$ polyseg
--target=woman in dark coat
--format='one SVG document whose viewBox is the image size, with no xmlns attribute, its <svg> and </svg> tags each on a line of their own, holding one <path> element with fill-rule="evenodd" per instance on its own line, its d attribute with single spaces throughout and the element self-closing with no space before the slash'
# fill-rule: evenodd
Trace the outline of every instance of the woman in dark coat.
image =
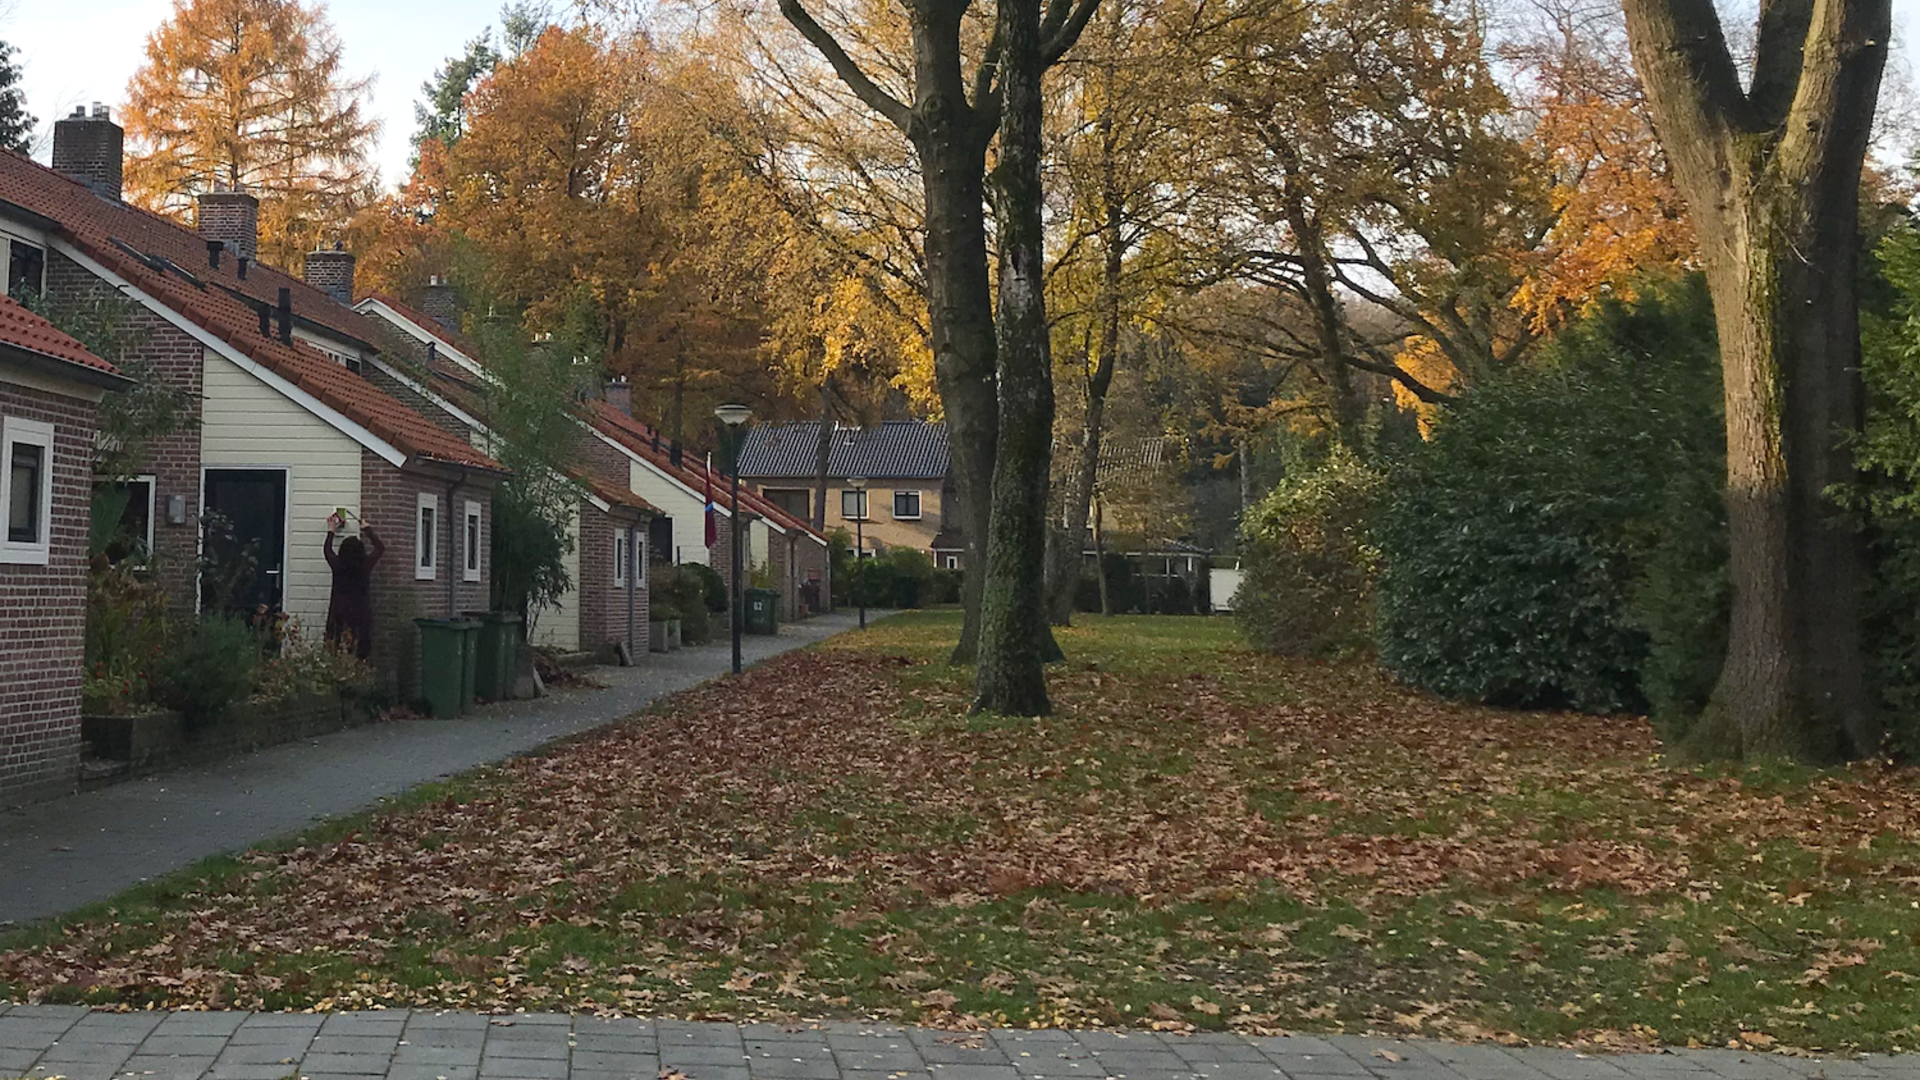
<svg viewBox="0 0 1920 1080">
<path fill-rule="evenodd" d="M 349 537 L 335 547 L 336 533 L 343 523 L 339 514 L 329 516 L 325 555 L 333 575 L 331 595 L 325 629 L 325 640 L 330 643 L 341 643 L 343 639 L 350 640 L 352 650 L 358 658 L 364 660 L 370 657 L 373 622 L 370 592 L 372 570 L 384 553 L 384 545 L 371 526 L 363 525 L 364 542 L 358 537 Z"/>
</svg>

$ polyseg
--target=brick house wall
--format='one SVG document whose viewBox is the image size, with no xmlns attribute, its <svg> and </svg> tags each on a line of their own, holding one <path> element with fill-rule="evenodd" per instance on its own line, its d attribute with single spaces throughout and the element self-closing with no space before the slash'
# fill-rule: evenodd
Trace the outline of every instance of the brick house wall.
<svg viewBox="0 0 1920 1080">
<path fill-rule="evenodd" d="M 827 546 L 816 542 L 810 537 L 802 537 L 796 547 L 796 577 L 798 589 L 804 589 L 808 581 L 815 580 L 820 582 L 817 592 L 818 607 L 813 612 L 817 614 L 832 612 L 832 579 L 830 553 Z"/>
<path fill-rule="evenodd" d="M 578 597 L 580 625 L 579 647 L 585 652 L 610 653 L 612 643 L 628 639 L 628 587 L 615 584 L 615 562 L 616 538 L 626 533 L 628 516 L 609 514 L 584 501 L 580 511 Z M 632 644 L 636 658 L 647 652 L 650 610 L 644 558 L 640 562 L 643 574 L 632 595 L 633 627 Z M 635 541 L 644 548 L 647 533 L 643 523 L 634 522 Z"/>
<path fill-rule="evenodd" d="M 89 512 L 96 419 L 94 405 L 82 400 L 0 381 L 0 414 L 50 424 L 54 426 L 53 485 L 49 562 L 46 566 L 0 563 L 0 805 L 14 804 L 41 794 L 71 788 L 76 781 L 80 749 L 80 690 L 85 628 Z"/>
<path fill-rule="evenodd" d="M 131 302 L 127 336 L 133 345 L 122 359 L 134 375 L 161 381 L 180 390 L 191 404 L 192 425 L 151 442 L 148 470 L 154 477 L 154 535 L 151 568 L 152 580 L 166 592 L 170 615 L 188 617 L 197 611 L 197 568 L 201 481 L 202 440 L 198 422 L 202 408 L 205 348 L 199 341 L 145 307 Z M 114 292 L 103 281 L 57 251 L 49 251 L 46 273 L 47 289 L 51 298 L 62 301 L 101 296 Z M 168 500 L 173 494 L 184 497 L 185 522 L 173 525 L 167 521 Z"/>
<path fill-rule="evenodd" d="M 452 493 L 450 506 L 447 480 L 396 468 L 371 451 L 362 450 L 362 517 L 376 529 L 386 546 L 386 553 L 373 570 L 372 600 L 375 623 L 372 663 L 383 684 L 405 701 L 419 693 L 419 632 L 412 619 L 441 617 L 488 608 L 491 567 L 491 523 L 490 490 L 469 480 Z M 449 546 L 447 521 L 452 520 L 458 535 L 467 499 L 481 504 L 480 582 L 463 582 L 459 548 Z M 418 494 L 438 495 L 441 513 L 435 527 L 439 547 L 433 580 L 422 580 L 415 577 L 415 557 L 418 525 Z M 448 574 L 454 580 L 452 605 L 448 600 Z"/>
</svg>

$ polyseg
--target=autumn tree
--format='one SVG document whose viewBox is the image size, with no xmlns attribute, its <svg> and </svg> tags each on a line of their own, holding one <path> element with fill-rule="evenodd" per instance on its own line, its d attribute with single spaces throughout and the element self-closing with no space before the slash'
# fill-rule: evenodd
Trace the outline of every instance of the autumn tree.
<svg viewBox="0 0 1920 1080">
<path fill-rule="evenodd" d="M 26 153 L 30 151 L 35 119 L 26 111 L 24 93 L 21 83 L 22 72 L 16 60 L 17 48 L 0 40 L 0 147 Z"/>
<path fill-rule="evenodd" d="M 1068 624 L 1086 547 L 1106 427 L 1108 401 L 1130 328 L 1144 324 L 1178 286 L 1186 251 L 1167 240 L 1192 205 L 1194 190 L 1181 135 L 1201 97 L 1189 55 L 1191 27 L 1166 16 L 1177 7 L 1144 0 L 1106 0 L 1075 52 L 1055 69 L 1049 179 L 1056 208 L 1048 296 L 1063 387 L 1062 460 L 1055 466 L 1061 526 L 1048 532 L 1047 587 L 1048 617 L 1055 626 Z"/>
<path fill-rule="evenodd" d="M 1890 0 L 1763 0 L 1745 82 L 1712 0 L 1626 0 L 1628 34 L 1663 146 L 1689 205 L 1714 306 L 1724 373 L 1732 601 L 1729 649 L 1717 688 L 1697 731 L 1703 751 L 1734 756 L 1784 754 L 1813 759 L 1866 756 L 1878 750 L 1882 728 L 1866 691 L 1861 622 L 1867 577 L 1863 537 L 1830 500 L 1829 490 L 1854 478 L 1851 443 L 1862 412 L 1856 267 L 1860 249 L 1859 188 L 1891 32 Z"/>
<path fill-rule="evenodd" d="M 1033 0 L 1000 3 L 982 55 L 969 78 L 964 30 L 970 0 L 913 0 L 905 6 L 912 51 L 889 66 L 905 96 L 884 88 L 800 0 L 781 0 L 781 11 L 860 100 L 905 135 L 918 157 L 925 209 L 924 263 L 928 287 L 930 339 L 952 444 L 956 483 L 967 514 L 970 616 L 978 663 L 976 709 L 1027 714 L 1046 710 L 1042 641 L 1048 641 L 1038 573 L 1044 558 L 1045 463 L 1052 422 L 1051 374 L 1044 311 L 1040 229 L 1041 77 L 1070 49 L 1098 5 L 1096 0 L 1048 0 L 1043 11 Z M 996 205 L 1002 230 L 1000 313 L 1012 326 L 999 330 L 987 266 L 985 209 L 987 147 L 997 133 L 1003 136 Z M 1031 589 L 1014 587 L 1032 574 Z"/>
<path fill-rule="evenodd" d="M 220 186 L 250 190 L 261 199 L 259 255 L 264 261 L 298 272 L 304 254 L 341 227 L 357 207 L 369 201 L 373 172 L 367 156 L 378 124 L 364 114 L 369 82 L 344 75 L 342 47 L 320 4 L 304 7 L 296 0 L 175 0 L 173 15 L 146 39 L 146 61 L 129 82 L 125 122 L 131 145 L 125 172 L 128 199 L 162 212 L 183 216 L 196 194 Z"/>
</svg>

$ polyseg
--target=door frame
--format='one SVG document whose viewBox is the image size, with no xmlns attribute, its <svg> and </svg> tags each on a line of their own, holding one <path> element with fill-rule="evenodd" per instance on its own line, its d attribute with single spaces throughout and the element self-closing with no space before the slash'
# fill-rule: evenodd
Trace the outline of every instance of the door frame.
<svg viewBox="0 0 1920 1080">
<path fill-rule="evenodd" d="M 286 464 L 210 463 L 202 460 L 198 484 L 199 512 L 196 516 L 196 572 L 194 578 L 194 610 L 196 615 L 202 614 L 203 592 L 198 566 L 200 559 L 204 554 L 204 528 L 200 523 L 204 518 L 208 505 L 206 484 L 208 471 L 238 471 L 279 472 L 283 474 L 283 497 L 280 599 L 281 611 L 286 611 L 291 575 L 291 523 L 293 503 L 292 466 Z"/>
</svg>

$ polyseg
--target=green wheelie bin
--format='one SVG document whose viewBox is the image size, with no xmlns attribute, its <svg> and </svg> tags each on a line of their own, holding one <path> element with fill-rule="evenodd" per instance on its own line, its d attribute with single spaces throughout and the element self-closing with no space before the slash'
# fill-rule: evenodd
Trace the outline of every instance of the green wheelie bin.
<svg viewBox="0 0 1920 1080">
<path fill-rule="evenodd" d="M 480 700 L 499 701 L 509 697 L 517 675 L 518 655 L 522 617 L 517 614 L 487 611 L 470 611 L 462 613 L 465 618 L 479 623 L 474 691 Z"/>
<path fill-rule="evenodd" d="M 463 714 L 472 700 L 474 672 L 474 645 L 479 623 L 464 619 L 422 618 L 415 620 L 421 635 L 420 692 L 431 715 L 437 718 L 446 718 Z"/>
</svg>

